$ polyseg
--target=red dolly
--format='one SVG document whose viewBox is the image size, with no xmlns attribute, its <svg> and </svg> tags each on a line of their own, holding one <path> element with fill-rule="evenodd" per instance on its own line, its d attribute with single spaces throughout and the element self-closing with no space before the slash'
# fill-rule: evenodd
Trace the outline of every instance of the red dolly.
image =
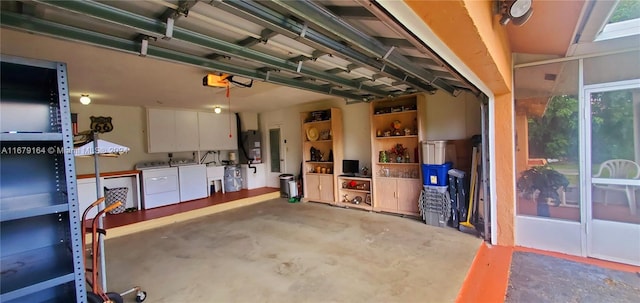
<svg viewBox="0 0 640 303">
<path fill-rule="evenodd" d="M 84 231 L 91 233 L 92 245 L 92 264 L 91 268 L 87 268 L 86 241 L 84 234 L 82 237 L 83 257 L 87 278 L 87 282 L 91 290 L 87 292 L 87 303 L 123 303 L 123 296 L 135 292 L 136 294 L 136 302 L 143 302 L 146 298 L 147 294 L 138 285 L 122 293 L 110 292 L 105 292 L 100 286 L 98 279 L 98 263 L 99 253 L 100 243 L 99 239 L 100 235 L 106 235 L 106 230 L 98 228 L 99 217 L 123 204 L 119 201 L 110 205 L 99 211 L 89 224 L 86 218 L 88 213 L 92 208 L 96 207 L 106 199 L 103 197 L 94 202 L 83 212 L 81 224 Z"/>
</svg>

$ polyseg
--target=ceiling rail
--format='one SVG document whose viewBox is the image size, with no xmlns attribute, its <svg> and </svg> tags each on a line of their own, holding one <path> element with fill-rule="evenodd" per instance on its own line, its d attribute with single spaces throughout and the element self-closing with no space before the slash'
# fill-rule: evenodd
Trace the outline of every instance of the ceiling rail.
<svg viewBox="0 0 640 303">
<path fill-rule="evenodd" d="M 327 72 L 315 70 L 304 65 L 260 52 L 255 50 L 179 27 L 174 25 L 172 38 L 206 48 L 226 56 L 239 58 L 263 64 L 276 69 L 303 75 L 313 79 L 323 80 L 338 86 L 352 88 L 377 97 L 385 97 L 389 95 L 388 91 L 371 87 L 360 82 L 350 80 Z M 37 2 L 86 15 L 136 30 L 142 34 L 162 38 L 166 31 L 166 24 L 160 20 L 150 18 L 112 7 L 98 2 L 88 1 L 52 1 L 42 0 Z"/>
<path fill-rule="evenodd" d="M 378 72 L 382 75 L 401 82 L 417 90 L 424 92 L 432 93 L 438 88 L 428 81 L 414 77 L 402 70 L 388 65 L 381 61 L 361 53 L 351 48 L 347 45 L 329 37 L 292 19 L 266 7 L 257 2 L 253 1 L 218 0 L 209 2 L 210 4 L 222 10 L 277 32 L 288 37 L 301 42 L 325 53 L 335 55 L 363 66 L 367 66 Z M 442 89 L 452 94 L 456 88 L 444 86 Z"/>
<path fill-rule="evenodd" d="M 465 88 L 470 90 L 473 94 L 477 95 L 481 94 L 480 90 L 471 83 L 452 67 L 434 51 L 426 43 L 420 39 L 383 8 L 374 0 L 354 0 L 361 5 L 385 24 L 391 28 L 405 39 L 419 51 L 424 54 L 425 54 L 431 58 L 422 58 L 425 60 L 431 60 L 434 62 L 429 64 L 434 64 L 443 68 L 461 83 Z M 407 57 L 412 63 L 414 58 Z"/>
<path fill-rule="evenodd" d="M 304 20 L 317 28 L 322 28 L 352 46 L 357 47 L 360 51 L 365 52 L 386 64 L 390 64 L 410 74 L 415 77 L 440 88 L 454 95 L 455 88 L 426 70 L 413 64 L 406 58 L 396 51 L 394 51 L 394 47 L 387 47 L 372 37 L 356 29 L 337 16 L 317 4 L 309 1 L 274 0 L 268 3 L 277 6 Z"/>
<path fill-rule="evenodd" d="M 190 65 L 202 68 L 209 71 L 222 72 L 263 81 L 330 95 L 352 100 L 362 100 L 364 96 L 335 89 L 331 87 L 309 83 L 277 75 L 273 73 L 260 71 L 222 62 L 163 48 L 156 46 L 148 45 L 147 56 Z M 3 11 L 0 14 L 0 24 L 7 27 L 22 30 L 28 29 L 29 31 L 60 38 L 87 43 L 97 46 L 138 55 L 142 43 L 125 39 L 78 28 L 50 21 L 11 12 Z"/>
</svg>

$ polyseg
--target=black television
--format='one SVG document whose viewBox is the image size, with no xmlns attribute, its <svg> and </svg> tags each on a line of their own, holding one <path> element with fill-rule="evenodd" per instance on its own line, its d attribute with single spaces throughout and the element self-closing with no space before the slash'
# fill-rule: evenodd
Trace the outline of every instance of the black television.
<svg viewBox="0 0 640 303">
<path fill-rule="evenodd" d="M 343 174 L 345 175 L 354 176 L 359 173 L 359 160 L 343 160 L 342 166 L 343 168 Z"/>
</svg>

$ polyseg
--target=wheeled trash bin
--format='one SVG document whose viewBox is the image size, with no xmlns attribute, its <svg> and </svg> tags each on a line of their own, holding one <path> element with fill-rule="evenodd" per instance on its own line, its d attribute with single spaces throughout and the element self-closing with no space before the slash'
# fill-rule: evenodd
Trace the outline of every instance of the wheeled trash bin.
<svg viewBox="0 0 640 303">
<path fill-rule="evenodd" d="M 279 176 L 280 180 L 280 189 L 281 197 L 284 198 L 290 198 L 291 196 L 291 192 L 289 186 L 289 181 L 293 181 L 294 176 L 291 174 L 282 174 Z"/>
</svg>

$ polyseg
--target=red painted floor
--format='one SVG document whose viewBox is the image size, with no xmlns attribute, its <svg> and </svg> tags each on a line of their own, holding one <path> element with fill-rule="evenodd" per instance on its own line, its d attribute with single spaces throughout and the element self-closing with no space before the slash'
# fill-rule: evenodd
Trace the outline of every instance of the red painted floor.
<svg viewBox="0 0 640 303">
<path fill-rule="evenodd" d="M 558 253 L 528 248 L 520 247 L 492 246 L 482 242 L 456 300 L 457 303 L 472 302 L 504 302 L 509 280 L 512 255 L 515 252 L 529 252 L 553 257 L 598 266 L 604 268 L 635 273 L 640 273 L 640 267 L 636 266 L 606 261 L 597 259 L 574 256 Z"/>
<path fill-rule="evenodd" d="M 266 187 L 250 190 L 243 189 L 237 192 L 229 192 L 225 193 L 217 192 L 207 198 L 189 201 L 181 203 L 145 210 L 139 210 L 134 212 L 124 213 L 113 215 L 109 214 L 105 217 L 104 224 L 105 228 L 112 228 L 144 221 L 202 208 L 241 199 L 279 191 L 279 188 L 273 188 Z"/>
</svg>

